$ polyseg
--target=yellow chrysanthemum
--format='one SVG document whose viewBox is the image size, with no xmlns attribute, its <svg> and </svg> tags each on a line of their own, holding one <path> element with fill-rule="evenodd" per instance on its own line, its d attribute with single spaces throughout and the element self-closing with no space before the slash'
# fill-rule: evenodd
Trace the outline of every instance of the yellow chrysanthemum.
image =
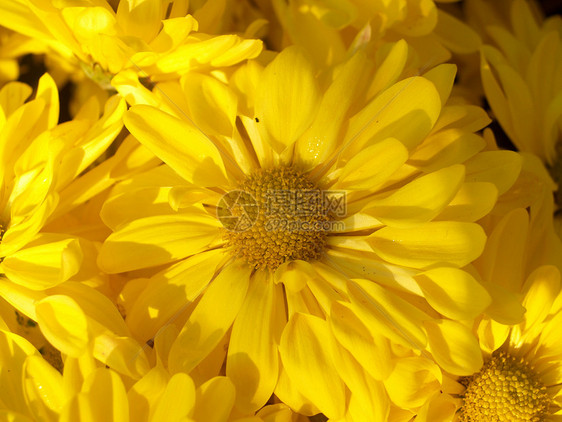
<svg viewBox="0 0 562 422">
<path fill-rule="evenodd" d="M 106 1 L 86 1 L 79 4 L 73 1 L 61 1 L 16 0 L 0 4 L 0 24 L 30 37 L 46 46 L 47 55 L 46 62 L 58 76 L 56 81 L 62 84 L 68 77 L 75 83 L 76 91 L 72 104 L 72 111 L 76 112 L 92 95 L 102 102 L 108 98 L 107 90 L 114 90 L 111 81 L 115 74 L 125 70 L 128 77 L 160 79 L 173 78 L 180 74 L 196 69 L 206 69 L 230 65 L 258 55 L 263 47 L 260 40 L 245 39 L 237 35 L 231 34 L 212 36 L 198 31 L 198 22 L 188 12 L 188 2 L 176 2 L 168 8 L 166 2 L 159 0 L 130 0 L 120 1 L 115 9 Z M 221 20 L 224 5 L 210 3 L 200 10 L 200 15 L 210 24 L 212 20 Z"/>
<path fill-rule="evenodd" d="M 560 76 L 562 69 L 562 21 L 558 15 L 545 20 L 539 15 L 537 6 L 533 1 L 513 0 L 502 3 L 505 8 L 499 9 L 498 5 L 478 0 L 466 1 L 468 20 L 486 35 L 488 44 L 482 47 L 481 62 L 481 75 L 485 94 L 494 115 L 509 138 L 520 151 L 536 154 L 548 168 L 555 182 L 559 185 L 562 181 L 560 159 L 562 132 L 562 82 Z"/>
<path fill-rule="evenodd" d="M 479 346 L 476 350 L 464 348 L 465 357 L 484 355 L 483 365 L 472 373 L 462 377 L 452 377 L 449 368 L 443 366 L 436 360 L 444 371 L 442 387 L 438 390 L 447 393 L 444 397 L 438 391 L 429 403 L 435 405 L 448 403 L 435 416 L 434 421 L 482 422 L 487 421 L 559 421 L 560 407 L 559 403 L 560 389 L 559 369 L 561 362 L 560 340 L 557 328 L 560 324 L 562 300 L 559 269 L 551 265 L 529 266 L 538 261 L 533 251 L 537 235 L 528 228 L 539 228 L 540 224 L 523 209 L 514 209 L 506 214 L 492 229 L 484 254 L 473 264 L 491 294 L 501 296 L 502 301 L 496 301 L 487 310 L 485 315 L 476 319 L 475 324 L 467 320 L 467 326 L 472 326 L 479 340 Z M 561 261 L 559 254 L 556 262 Z"/>
<path fill-rule="evenodd" d="M 277 0 L 272 3 L 284 36 L 276 45 L 277 50 L 289 44 L 298 45 L 306 49 L 316 62 L 323 65 L 341 62 L 360 46 L 368 45 L 376 54 L 383 42 L 392 42 L 404 38 L 411 44 L 420 56 L 419 60 L 429 67 L 445 61 L 450 58 L 450 51 L 465 53 L 476 52 L 480 45 L 480 37 L 459 19 L 439 8 L 433 0 L 420 0 L 408 1 L 404 0 L 388 1 L 375 0 L 367 2 L 356 0 L 327 1 L 307 0 L 297 0 L 285 1 Z M 265 1 L 258 2 L 262 9 L 267 10 Z"/>
<path fill-rule="evenodd" d="M 138 340 L 147 341 L 172 320 L 185 326 L 172 346 L 173 371 L 191 372 L 213 351 L 224 357 L 223 344 L 228 344 L 226 373 L 237 386 L 237 407 L 258 410 L 275 390 L 280 366 L 276 345 L 288 318 L 298 312 L 325 318 L 335 300 L 348 301 L 366 325 L 408 347 L 439 349 L 452 342 L 470 345 L 475 339 L 454 320 L 443 324 L 416 305 L 425 301 L 452 319 L 474 318 L 489 305 L 490 297 L 479 281 L 460 268 L 477 258 L 485 245 L 485 234 L 476 221 L 493 209 L 497 196 L 512 186 L 521 165 L 516 153 L 496 151 L 478 153 L 486 143 L 472 132 L 489 123 L 486 114 L 475 106 L 445 106 L 454 78 L 454 66 L 442 65 L 423 76 L 398 81 L 408 48 L 403 41 L 391 45 L 387 58 L 377 72 L 361 52 L 333 72 L 317 78 L 311 62 L 295 47 L 284 51 L 264 69 L 253 61 L 233 75 L 234 91 L 210 76 L 183 77 L 173 97 L 178 107 L 176 117 L 150 106 L 136 105 L 125 116 L 126 125 L 133 135 L 167 164 L 134 178 L 117 188 L 102 210 L 102 218 L 113 231 L 100 250 L 99 266 L 108 273 L 138 271 L 122 293 L 127 323 Z M 462 374 L 479 368 L 481 360 L 463 361 L 456 355 L 458 348 L 449 355 L 440 353 L 441 362 Z M 327 417 L 336 418 L 344 415 L 345 398 L 340 394 Z M 296 366 L 284 361 L 290 382 L 302 386 Z M 193 124 L 178 116 L 192 115 Z M 313 356 L 320 351 L 300 350 Z"/>
<path fill-rule="evenodd" d="M 170 374 L 162 364 L 167 352 L 166 346 L 156 342 L 157 364 L 141 378 L 133 383 L 115 371 L 95 361 L 89 352 L 77 357 L 65 356 L 64 368 L 58 371 L 46 362 L 35 348 L 25 339 L 11 332 L 0 321 L 0 381 L 3 387 L 0 391 L 0 416 L 6 420 L 22 422 L 76 421 L 151 422 L 169 421 L 202 422 L 214 421 L 219 422 L 305 422 L 309 419 L 293 414 L 287 406 L 279 403 L 266 406 L 254 415 L 239 414 L 233 407 L 236 391 L 231 381 L 223 376 L 213 376 L 197 385 L 186 373 Z M 113 355 L 120 355 L 121 351 L 113 351 Z"/>
<path fill-rule="evenodd" d="M 126 108 L 124 100 L 117 96 L 110 98 L 102 112 L 95 98 L 89 100 L 72 121 L 57 125 L 59 108 L 57 88 L 48 74 L 40 79 L 34 99 L 24 102 L 33 90 L 23 83 L 8 83 L 0 91 L 0 140 L 2 152 L 2 177 L 0 261 L 0 290 L 2 313 L 10 315 L 10 320 L 17 313 L 31 324 L 38 324 L 41 334 L 65 356 L 79 357 L 87 351 L 105 364 L 133 378 L 139 378 L 147 364 L 139 345 L 132 338 L 114 304 L 100 292 L 111 293 L 109 278 L 101 273 L 95 263 L 101 238 L 87 235 L 93 228 L 93 220 L 79 216 L 86 203 L 95 206 L 96 201 L 89 201 L 120 179 L 158 164 L 159 160 L 130 137 L 126 139 L 114 155 L 101 163 L 97 161 L 105 152 L 122 129 L 122 115 Z M 99 203 L 95 214 L 99 214 Z"/>
</svg>

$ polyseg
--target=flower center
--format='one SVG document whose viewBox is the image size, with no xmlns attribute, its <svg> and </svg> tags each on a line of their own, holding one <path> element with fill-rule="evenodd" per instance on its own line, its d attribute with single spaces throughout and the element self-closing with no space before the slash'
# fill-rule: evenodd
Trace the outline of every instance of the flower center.
<svg viewBox="0 0 562 422">
<path fill-rule="evenodd" d="M 250 175 L 241 183 L 240 191 L 230 192 L 225 196 L 227 209 L 219 205 L 218 216 L 228 230 L 225 237 L 235 256 L 242 257 L 253 268 L 274 270 L 286 261 L 301 260 L 308 261 L 320 258 L 325 248 L 330 219 L 325 204 L 323 192 L 303 174 L 290 167 L 279 167 L 274 169 L 260 170 Z M 231 218 L 226 225 L 223 219 L 225 210 Z"/>
<path fill-rule="evenodd" d="M 460 412 L 460 420 L 464 422 L 494 422 L 498 421 L 515 422 L 529 421 L 536 422 L 543 421 L 548 412 L 551 400 L 546 388 L 537 378 L 533 370 L 524 359 L 515 357 L 504 352 L 500 352 L 493 355 L 490 360 L 486 362 L 480 372 L 461 381 L 466 387 Z"/>
</svg>

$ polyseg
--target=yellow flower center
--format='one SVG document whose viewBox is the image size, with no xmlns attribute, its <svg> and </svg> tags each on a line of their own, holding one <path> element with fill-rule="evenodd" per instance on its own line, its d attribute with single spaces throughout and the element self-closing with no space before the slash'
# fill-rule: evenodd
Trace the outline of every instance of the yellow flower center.
<svg viewBox="0 0 562 422">
<path fill-rule="evenodd" d="M 551 400 L 546 388 L 537 378 L 533 370 L 524 359 L 515 357 L 504 352 L 500 352 L 493 355 L 491 359 L 487 361 L 480 372 L 463 380 L 466 387 L 460 412 L 460 420 L 464 422 L 495 422 L 499 421 L 514 422 L 530 421 L 535 422 L 543 421 L 548 412 Z"/>
<path fill-rule="evenodd" d="M 252 268 L 259 269 L 266 269 L 274 270 L 286 261 L 297 260 L 309 261 L 320 258 L 325 248 L 330 217 L 326 211 L 324 193 L 303 174 L 290 167 L 279 167 L 266 170 L 260 170 L 247 177 L 241 184 L 239 191 L 231 192 L 224 196 L 225 202 L 222 207 L 219 203 L 218 216 L 227 229 L 225 237 L 234 255 L 245 259 Z M 231 218 L 227 224 L 224 223 L 225 212 Z"/>
</svg>

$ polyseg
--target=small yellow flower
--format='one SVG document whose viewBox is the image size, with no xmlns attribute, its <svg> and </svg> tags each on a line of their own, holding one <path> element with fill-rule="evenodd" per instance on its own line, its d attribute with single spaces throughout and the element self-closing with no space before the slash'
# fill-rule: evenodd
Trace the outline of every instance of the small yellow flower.
<svg viewBox="0 0 562 422">
<path fill-rule="evenodd" d="M 487 38 L 487 43 L 481 49 L 481 77 L 485 94 L 494 116 L 515 146 L 521 151 L 537 155 L 549 170 L 556 184 L 560 185 L 562 178 L 562 169 L 560 157 L 562 149 L 562 127 L 559 122 L 562 115 L 562 83 L 559 75 L 562 68 L 562 21 L 558 15 L 545 19 L 539 14 L 535 3 L 522 0 L 512 0 L 504 3 L 505 9 L 510 13 L 504 13 L 494 4 L 477 0 L 469 0 L 466 5 L 468 18 L 472 25 L 480 29 Z M 562 201 L 558 192 L 556 196 L 558 207 Z"/>
<path fill-rule="evenodd" d="M 137 338 L 145 342 L 180 315 L 190 315 L 170 352 L 174 362 L 171 372 L 191 372 L 224 341 L 228 342 L 227 373 L 237 387 L 237 407 L 256 411 L 269 399 L 276 386 L 280 363 L 275 345 L 287 321 L 297 312 L 325 318 L 335 300 L 352 301 L 352 309 L 370 329 L 377 330 L 406 347 L 440 349 L 450 341 L 477 348 L 476 339 L 455 320 L 442 323 L 417 305 L 427 299 L 433 308 L 453 319 L 473 318 L 487 307 L 491 298 L 477 280 L 461 268 L 480 256 L 486 235 L 476 222 L 492 209 L 499 193 L 503 194 L 514 182 L 521 166 L 516 153 L 497 151 L 479 153 L 486 143 L 473 132 L 489 122 L 484 112 L 476 107 L 445 106 L 454 79 L 454 65 L 439 66 L 421 77 L 399 80 L 408 49 L 404 41 L 390 45 L 388 56 L 377 72 L 361 52 L 329 74 L 318 77 L 312 63 L 295 47 L 283 51 L 264 69 L 253 61 L 232 76 L 234 90 L 209 76 L 185 76 L 175 92 L 176 117 L 148 105 L 134 105 L 124 118 L 131 133 L 168 165 L 137 176 L 115 190 L 102 209 L 103 220 L 113 231 L 100 249 L 99 266 L 108 273 L 135 271 L 138 278 L 123 292 L 128 324 Z M 452 355 L 439 355 L 442 363 L 462 375 L 478 368 L 482 360 L 466 359 L 458 347 Z M 344 415 L 344 396 L 334 399 L 329 418 Z M 288 370 L 290 382 L 299 383 L 297 372 Z M 320 201 L 313 201 L 321 194 L 328 195 Z"/>
</svg>

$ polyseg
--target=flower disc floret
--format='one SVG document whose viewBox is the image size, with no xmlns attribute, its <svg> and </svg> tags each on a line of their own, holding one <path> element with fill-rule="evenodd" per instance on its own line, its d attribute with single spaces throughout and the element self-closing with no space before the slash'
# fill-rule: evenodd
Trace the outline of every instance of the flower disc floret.
<svg viewBox="0 0 562 422">
<path fill-rule="evenodd" d="M 328 214 L 325 210 L 322 191 L 304 174 L 291 167 L 279 167 L 270 169 L 262 169 L 250 175 L 241 183 L 240 188 L 246 200 L 248 195 L 254 198 L 256 207 L 249 210 L 247 214 L 253 218 L 251 227 L 240 231 L 228 230 L 224 233 L 233 255 L 243 258 L 252 268 L 274 270 L 282 264 L 291 260 L 301 260 L 308 261 L 320 258 L 325 248 L 330 219 Z M 241 214 L 233 209 L 234 216 Z"/>
<path fill-rule="evenodd" d="M 532 368 L 524 359 L 516 357 L 504 352 L 497 352 L 484 365 L 480 372 L 464 380 L 466 386 L 460 416 L 460 420 L 464 422 L 522 422 L 526 421 L 537 422 L 543 421 L 548 412 L 551 400 L 546 388 L 537 377 Z"/>
</svg>

